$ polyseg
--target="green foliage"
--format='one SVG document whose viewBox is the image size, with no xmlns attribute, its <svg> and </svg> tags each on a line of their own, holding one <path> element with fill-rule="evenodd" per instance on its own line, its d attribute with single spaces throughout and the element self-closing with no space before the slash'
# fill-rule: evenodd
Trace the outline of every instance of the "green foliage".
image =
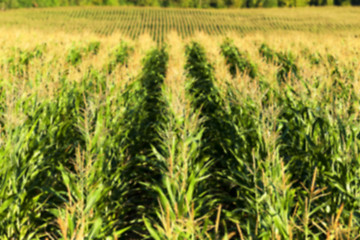
<svg viewBox="0 0 360 240">
<path fill-rule="evenodd" d="M 41 7 L 71 6 L 75 5 L 86 6 L 90 5 L 99 6 L 112 6 L 125 5 L 148 6 L 160 6 L 167 7 L 172 6 L 179 7 L 218 8 L 222 8 L 226 7 L 233 8 L 248 7 L 246 8 L 259 7 L 275 7 L 310 6 L 339 5 L 343 6 L 354 5 L 359 5 L 358 0 L 348 0 L 344 1 L 338 0 L 332 1 L 334 0 L 314 0 L 310 1 L 306 0 L 263 0 L 265 1 L 257 0 L 200 0 L 168 0 L 164 1 L 154 0 L 0 0 L 0 7 L 2 3 L 4 8 L 18 8 Z"/>
<path fill-rule="evenodd" d="M 265 59 L 267 63 L 276 61 L 277 57 L 275 52 L 270 48 L 269 47 L 269 46 L 264 43 L 260 46 L 259 50 L 259 54 L 264 58 L 265 58 Z"/>
<path fill-rule="evenodd" d="M 340 6 L 349 6 L 354 3 L 356 4 L 354 5 L 358 5 L 358 3 L 356 1 L 346 0 L 334 0 L 334 4 Z"/>
<path fill-rule="evenodd" d="M 30 52 L 24 51 L 26 52 L 21 51 L 20 54 L 20 64 L 24 64 L 22 65 L 28 66 L 30 62 L 34 56 L 32 52 Z"/>
<path fill-rule="evenodd" d="M 257 141 L 258 137 L 253 131 L 255 127 L 255 123 L 252 118 L 246 114 L 248 110 L 242 106 L 234 105 L 228 105 L 228 103 L 237 102 L 234 92 L 229 89 L 229 99 L 225 100 L 221 95 L 215 84 L 215 79 L 213 73 L 213 67 L 206 60 L 204 49 L 197 43 L 193 43 L 185 49 L 188 57 L 186 67 L 192 80 L 188 90 L 192 100 L 191 102 L 194 110 L 200 112 L 200 117 L 204 119 L 201 125 L 204 129 L 201 142 L 200 157 L 212 159 L 213 162 L 209 170 L 208 189 L 209 193 L 216 197 L 217 201 L 212 204 L 221 204 L 223 212 L 232 217 L 236 223 L 244 223 L 245 214 L 249 225 L 253 228 L 256 224 L 256 209 L 249 210 L 254 206 L 255 191 L 252 173 L 251 173 L 244 167 L 252 161 L 252 152 L 256 146 L 253 142 Z M 226 232 L 227 228 L 236 229 L 234 222 L 223 227 L 222 234 Z M 242 212 L 236 212 L 236 209 L 244 209 L 249 209 L 248 213 Z M 244 192 L 248 197 L 248 199 L 244 198 Z M 217 221 L 213 217 L 213 222 Z"/>
<path fill-rule="evenodd" d="M 87 52 L 94 55 L 97 55 L 99 51 L 100 47 L 100 42 L 96 41 L 92 42 L 90 42 L 87 49 Z"/>
<path fill-rule="evenodd" d="M 315 70 L 322 66 L 321 76 L 305 78 L 301 76 L 296 58 L 289 52 L 277 52 L 263 43 L 258 52 L 279 70 L 275 76 L 262 76 L 257 72 L 256 90 L 236 86 L 236 81 L 225 81 L 220 89 L 220 79 L 216 79 L 213 66 L 206 57 L 206 50 L 198 42 L 191 42 L 185 49 L 186 86 L 172 86 L 182 96 L 174 100 L 166 81 L 169 58 L 166 47 L 151 49 L 144 58 L 141 71 L 137 77 L 120 86 L 118 77 L 104 68 L 89 67 L 82 72 L 81 60 L 73 68 L 71 61 L 53 75 L 49 74 L 54 62 L 47 62 L 48 46 L 44 44 L 26 50 L 15 48 L 6 52 L 1 68 L 4 73 L 0 81 L 0 239 L 202 239 L 321 239 L 332 238 L 358 239 L 360 224 L 360 145 L 358 76 L 356 60 L 345 66 L 336 55 L 316 53 L 306 48 L 300 52 Z M 231 40 L 226 40 L 220 47 L 227 60 L 230 74 L 252 67 L 250 57 L 239 51 Z M 132 49 L 127 43 L 121 42 L 109 56 L 126 70 Z M 82 47 L 72 47 L 68 53 L 79 51 L 82 58 L 93 57 L 103 51 L 98 42 L 92 42 Z M 44 90 L 53 90 L 52 94 L 42 96 Z M 64 55 L 62 61 L 67 62 L 70 55 Z M 280 84 L 271 82 L 276 76 Z M 15 84 L 20 79 L 21 83 L 15 87 L 10 82 Z M 33 70 L 33 66 L 41 66 L 39 70 Z M 39 77 L 46 79 L 40 85 Z M 77 73 L 70 75 L 72 69 Z"/>
<path fill-rule="evenodd" d="M 116 66 L 120 65 L 123 66 L 127 66 L 129 57 L 132 52 L 133 52 L 133 48 L 128 46 L 127 42 L 121 41 L 120 45 L 115 49 L 111 57 L 111 59 L 108 65 L 107 66 L 107 70 L 109 74 L 113 72 L 116 67 Z"/>
<path fill-rule="evenodd" d="M 99 51 L 100 47 L 100 42 L 96 41 L 94 42 L 90 42 L 87 47 L 73 45 L 70 49 L 67 56 L 67 62 L 72 65 L 75 66 L 79 65 L 82 61 L 83 57 L 85 57 L 89 55 L 97 55 Z"/>
<path fill-rule="evenodd" d="M 162 87 L 166 73 L 168 56 L 165 48 L 151 50 L 145 58 L 143 62 L 143 70 L 137 82 L 130 86 L 125 94 L 125 105 L 126 109 L 123 119 L 120 124 L 122 131 L 120 135 L 121 146 L 126 150 L 125 157 L 129 159 L 127 165 L 123 171 L 126 177 L 122 179 L 130 185 L 126 197 L 131 203 L 128 207 L 128 220 L 132 225 L 133 233 L 144 233 L 144 226 L 142 222 L 142 218 L 144 214 L 148 217 L 154 217 L 155 213 L 155 205 L 157 202 L 156 190 L 152 187 L 161 180 L 161 169 L 164 167 L 163 162 L 157 160 L 153 153 L 154 149 L 164 156 L 167 156 L 167 149 L 162 148 L 163 142 L 160 133 L 166 129 L 168 118 L 167 105 L 163 96 Z"/>
<path fill-rule="evenodd" d="M 263 4 L 264 9 L 265 8 L 269 8 L 276 7 L 278 6 L 278 1 L 276 0 L 265 0 Z"/>
<path fill-rule="evenodd" d="M 301 7 L 308 6 L 309 4 L 309 0 L 294 0 L 293 2 L 293 6 L 297 7 Z"/>
<path fill-rule="evenodd" d="M 277 77 L 279 82 L 283 82 L 287 80 L 288 79 L 298 79 L 299 77 L 299 71 L 297 65 L 296 65 L 294 56 L 290 53 L 292 52 L 288 52 L 286 53 L 279 53 L 277 54 L 278 58 L 278 64 L 280 67 L 279 71 L 278 69 Z"/>
<path fill-rule="evenodd" d="M 293 1 L 291 0 L 278 0 L 278 6 L 281 7 L 289 7 L 293 6 Z"/>
<path fill-rule="evenodd" d="M 221 46 L 221 51 L 222 55 L 226 58 L 226 61 L 229 66 L 229 70 L 232 76 L 234 77 L 236 76 L 238 72 L 243 73 L 247 73 L 251 78 L 255 78 L 257 74 L 257 68 L 254 63 L 251 63 L 248 57 L 247 57 L 245 53 L 241 53 L 239 50 L 230 39 L 228 39 L 224 41 L 224 42 Z"/>
<path fill-rule="evenodd" d="M 277 72 L 277 79 L 279 83 L 285 82 L 287 80 L 291 80 L 299 78 L 299 70 L 296 64 L 295 59 L 291 52 L 279 53 L 278 53 L 274 51 L 268 46 L 266 44 L 262 44 L 259 49 L 260 54 L 268 63 L 271 62 L 276 65 L 279 66 L 279 70 Z"/>
<path fill-rule="evenodd" d="M 67 62 L 72 65 L 75 66 L 81 63 L 83 55 L 83 50 L 84 49 L 73 46 L 69 51 L 69 52 L 67 56 Z"/>
</svg>

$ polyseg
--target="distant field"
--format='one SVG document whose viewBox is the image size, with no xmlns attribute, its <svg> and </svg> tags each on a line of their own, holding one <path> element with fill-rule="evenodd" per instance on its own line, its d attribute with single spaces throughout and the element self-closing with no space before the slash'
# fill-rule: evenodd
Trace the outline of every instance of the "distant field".
<svg viewBox="0 0 360 240">
<path fill-rule="evenodd" d="M 263 9 L 217 10 L 187 9 L 171 9 L 124 7 L 74 7 L 70 8 L 29 9 L 13 10 L 0 13 L 0 26 L 6 26 L 26 28 L 34 28 L 49 31 L 61 30 L 67 32 L 89 31 L 101 35 L 108 35 L 115 32 L 119 32 L 132 38 L 136 38 L 144 33 L 149 33 L 156 41 L 162 41 L 169 32 L 176 31 L 183 37 L 190 36 L 199 31 L 209 34 L 223 34 L 227 32 L 245 33 L 256 32 L 287 31 L 297 31 L 317 33 L 336 33 L 351 32 L 356 34 L 360 33 L 360 8 L 339 8 L 331 7 L 321 8 Z"/>
</svg>

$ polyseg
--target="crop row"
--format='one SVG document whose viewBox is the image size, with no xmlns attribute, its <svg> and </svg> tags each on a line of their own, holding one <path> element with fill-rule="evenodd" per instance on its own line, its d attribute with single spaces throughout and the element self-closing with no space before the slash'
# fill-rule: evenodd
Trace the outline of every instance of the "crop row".
<svg viewBox="0 0 360 240">
<path fill-rule="evenodd" d="M 296 31 L 316 33 L 328 32 L 350 32 L 359 33 L 360 26 L 357 20 L 359 13 L 357 8 L 345 8 L 337 9 L 333 8 L 299 9 L 276 9 L 271 11 L 261 10 L 223 10 L 181 9 L 139 8 L 132 7 L 120 8 L 115 7 L 109 8 L 104 7 L 88 8 L 62 8 L 27 10 L 14 10 L 2 13 L 0 17 L 0 26 L 5 27 L 9 26 L 22 28 L 39 29 L 49 32 L 57 30 L 68 32 L 78 32 L 89 31 L 101 35 L 110 35 L 114 33 L 120 33 L 134 39 L 144 34 L 150 34 L 155 41 L 164 42 L 168 34 L 174 31 L 183 37 L 188 37 L 200 32 L 212 35 L 223 35 L 227 33 L 235 33 L 240 34 L 256 32 L 291 31 Z"/>
<path fill-rule="evenodd" d="M 358 122 L 359 95 L 356 89 L 358 73 L 350 70 L 337 61 L 336 57 L 303 51 L 312 66 L 323 65 L 329 70 L 328 80 L 321 82 L 318 78 L 308 79 L 302 76 L 297 58 L 289 52 L 276 51 L 264 43 L 259 48 L 259 56 L 275 67 L 276 82 L 270 82 L 246 51 L 241 51 L 232 40 L 226 39 L 219 47 L 232 79 L 239 79 L 256 88 L 254 93 L 238 86 L 236 81 L 229 81 L 222 87 L 205 48 L 198 41 L 186 44 L 184 69 L 186 81 L 184 111 L 175 113 L 164 82 L 168 74 L 169 48 L 155 48 L 149 51 L 143 59 L 141 72 L 132 80 L 120 86 L 109 78 L 127 69 L 131 63 L 130 58 L 136 50 L 130 43 L 122 42 L 110 52 L 106 62 L 99 68 L 89 66 L 83 73 L 82 62 L 101 53 L 101 43 L 91 42 L 85 46 L 71 46 L 64 57 L 66 65 L 57 75 L 59 83 L 51 97 L 41 98 L 40 93 L 32 90 L 40 79 L 30 79 L 33 64 L 38 61 L 51 71 L 52 63 L 46 63 L 47 45 L 40 45 L 32 50 L 11 50 L 0 70 L 7 75 L 1 81 L 0 208 L 0 239 L 11 239 L 156 239 L 357 239 L 360 228 L 359 195 L 360 163 L 359 158 L 360 130 Z M 22 79 L 29 88 L 15 89 L 7 82 L 11 79 Z M 82 74 L 77 81 L 72 81 L 78 72 Z"/>
</svg>

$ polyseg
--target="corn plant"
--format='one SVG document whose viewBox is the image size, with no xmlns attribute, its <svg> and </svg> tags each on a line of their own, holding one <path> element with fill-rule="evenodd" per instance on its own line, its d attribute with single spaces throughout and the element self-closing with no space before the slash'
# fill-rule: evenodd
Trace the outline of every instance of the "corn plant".
<svg viewBox="0 0 360 240">
<path fill-rule="evenodd" d="M 235 77 L 239 71 L 239 73 L 247 73 L 251 78 L 255 78 L 257 74 L 257 69 L 254 63 L 252 63 L 246 55 L 246 54 L 239 51 L 239 50 L 230 39 L 226 39 L 221 46 L 221 51 L 222 55 L 226 58 L 226 61 L 229 66 L 229 70 L 232 76 Z"/>
<path fill-rule="evenodd" d="M 107 70 L 109 74 L 112 73 L 117 65 L 123 65 L 127 66 L 129 57 L 131 53 L 132 53 L 134 49 L 128 45 L 125 41 L 121 41 L 120 45 L 115 49 L 111 57 L 111 59 L 109 63 L 108 62 Z"/>
<path fill-rule="evenodd" d="M 203 47 L 207 45 L 206 41 L 190 42 L 183 48 L 173 43 L 173 50 L 166 47 L 147 49 L 138 42 L 120 42 L 107 58 L 103 51 L 110 48 L 113 37 L 103 38 L 100 45 L 95 36 L 93 42 L 73 44 L 65 55 L 57 47 L 72 44 L 59 33 L 59 39 L 43 42 L 21 37 L 22 30 L 13 34 L 15 41 L 2 41 L 0 63 L 0 239 L 211 239 L 215 240 L 242 239 L 360 239 L 360 181 L 359 74 L 357 44 L 352 38 L 340 40 L 338 54 L 330 48 L 322 49 L 309 42 L 289 44 L 282 38 L 266 39 L 272 47 L 265 45 L 240 52 L 231 39 L 213 45 L 221 47 L 221 52 Z M 154 38 L 161 42 L 163 32 L 170 30 L 158 26 L 161 16 L 141 29 L 129 28 L 129 34 L 136 35 L 151 27 L 155 33 Z M 193 34 L 198 23 L 182 19 L 184 36 Z M 91 18 L 96 9 L 84 11 L 72 10 L 79 18 Z M 133 14 L 158 14 L 163 10 L 130 9 Z M 260 36 L 241 39 L 246 44 L 256 44 L 265 40 Z M 210 23 L 201 27 L 209 32 L 222 32 Z M 98 33 L 107 34 L 115 29 L 97 28 Z M 226 57 L 227 64 L 217 61 L 218 57 Z M 143 58 L 141 68 L 133 61 Z M 250 78 L 236 76 L 240 73 L 250 74 Z M 261 74 L 257 72 L 252 62 L 256 62 Z M 221 13 L 210 12 L 209 18 Z M 172 36 L 175 40 L 182 41 L 181 37 Z M 75 35 L 70 39 L 81 39 Z M 174 10 L 175 15 L 182 11 Z M 27 42 L 26 46 L 18 45 Z"/>
</svg>

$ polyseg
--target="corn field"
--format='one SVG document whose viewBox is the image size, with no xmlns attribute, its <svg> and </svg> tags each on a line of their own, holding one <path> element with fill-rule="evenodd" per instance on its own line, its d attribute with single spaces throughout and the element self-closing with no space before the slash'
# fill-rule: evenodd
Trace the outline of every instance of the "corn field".
<svg viewBox="0 0 360 240">
<path fill-rule="evenodd" d="M 246 34 L 256 32 L 263 32 L 286 31 L 318 33 L 334 33 L 338 34 L 349 33 L 360 35 L 360 24 L 359 20 L 360 9 L 355 7 L 347 7 L 337 8 L 333 7 L 317 8 L 285 8 L 268 10 L 264 9 L 238 9 L 216 10 L 194 9 L 173 9 L 129 7 L 70 7 L 65 8 L 24 9 L 1 12 L 0 17 L 0 27 L 31 29 L 37 29 L 49 32 L 57 31 L 70 32 L 91 32 L 100 35 L 110 35 L 116 32 L 133 39 L 147 33 L 157 42 L 164 42 L 168 34 L 174 31 L 182 37 L 192 36 L 198 32 L 213 35 L 222 35 L 230 33 Z"/>
<path fill-rule="evenodd" d="M 360 44 L 357 33 L 359 23 L 344 22 L 332 25 L 335 29 L 348 26 L 351 32 L 303 31 L 292 33 L 267 31 L 264 25 L 258 29 L 263 32 L 248 32 L 240 36 L 242 21 L 231 24 L 218 18 L 218 31 L 209 11 L 181 10 L 200 17 L 206 13 L 210 14 L 207 22 L 179 19 L 182 13 L 173 18 L 164 18 L 180 10 L 166 10 L 159 16 L 160 10 L 119 10 L 102 9 L 92 12 L 74 9 L 68 12 L 69 16 L 83 22 L 56 24 L 57 17 L 63 18 L 65 10 L 18 10 L 4 13 L 0 44 L 0 239 L 64 239 L 98 239 L 215 240 L 342 239 L 351 240 L 360 239 Z M 149 25 L 133 24 L 134 19 L 141 19 L 140 11 L 149 11 L 143 17 L 151 16 Z M 7 17 L 23 12 L 25 16 L 34 16 L 23 27 L 15 28 L 25 20 Z M 113 21 L 111 28 L 106 19 L 120 16 L 132 24 Z M 66 28 L 91 29 L 67 33 Z M 169 19 L 167 25 L 160 25 L 156 20 Z M 224 34 L 224 25 L 235 30 Z M 148 32 L 150 26 L 161 30 Z M 99 21 L 91 26 L 91 17 Z M 29 26 L 37 21 L 42 21 L 40 25 Z M 54 26 L 54 31 L 49 33 L 46 29 Z M 198 29 L 210 29 L 197 34 Z M 294 16 L 287 16 L 289 23 Z M 104 32 L 96 32 L 102 26 Z"/>
</svg>

